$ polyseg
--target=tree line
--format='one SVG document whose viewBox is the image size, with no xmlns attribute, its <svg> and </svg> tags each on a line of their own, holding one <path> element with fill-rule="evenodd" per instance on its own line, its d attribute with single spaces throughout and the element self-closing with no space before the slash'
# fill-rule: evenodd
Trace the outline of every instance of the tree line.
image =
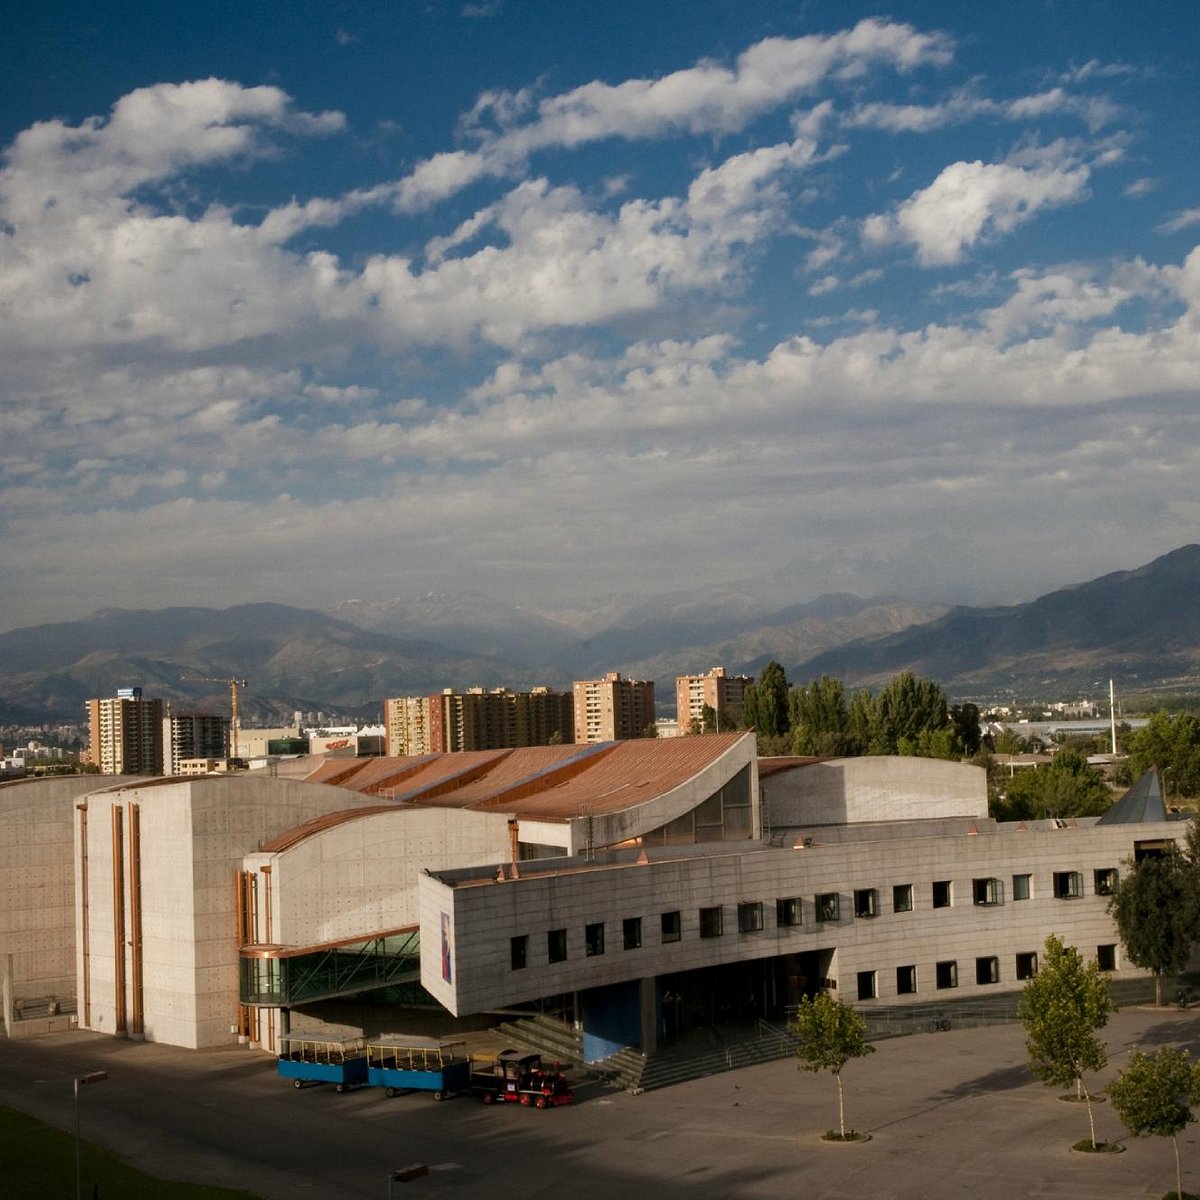
<svg viewBox="0 0 1200 1200">
<path fill-rule="evenodd" d="M 884 755 L 913 755 L 951 759 L 969 758 L 979 753 L 982 743 L 979 708 L 973 704 L 951 705 L 937 682 L 904 671 L 874 694 L 865 688 L 848 695 L 843 681 L 827 674 L 805 685 L 789 686 L 783 666 L 773 659 L 763 668 L 757 681 L 746 686 L 741 727 L 757 731 L 760 754 L 788 754 L 828 756 Z"/>
<path fill-rule="evenodd" d="M 774 659 L 764 666 L 757 680 L 746 687 L 740 722 L 737 726 L 707 706 L 689 733 L 740 728 L 756 731 L 759 754 L 840 757 L 867 755 L 900 755 L 971 761 L 988 769 L 990 814 L 1001 821 L 1101 815 L 1111 804 L 1115 794 L 1103 772 L 1088 763 L 1087 753 L 1109 747 L 1074 739 L 1058 750 L 1051 762 L 1034 768 L 1006 769 L 993 759 L 993 753 L 1012 754 L 1024 748 L 1017 734 L 1007 729 L 995 742 L 983 732 L 979 707 L 971 703 L 951 704 L 940 685 L 906 670 L 875 692 L 865 689 L 849 692 L 841 679 L 826 675 L 802 685 L 789 685 L 784 667 Z M 1126 761 L 1117 765 L 1114 784 L 1127 786 L 1152 767 L 1159 768 L 1169 802 L 1200 795 L 1200 720 L 1192 712 L 1159 710 L 1137 731 L 1123 725 L 1119 732 Z"/>
</svg>

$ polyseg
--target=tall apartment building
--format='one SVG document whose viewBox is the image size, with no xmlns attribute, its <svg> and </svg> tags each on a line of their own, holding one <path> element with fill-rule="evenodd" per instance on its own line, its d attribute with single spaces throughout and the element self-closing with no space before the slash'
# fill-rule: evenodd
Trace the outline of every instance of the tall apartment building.
<svg viewBox="0 0 1200 1200">
<path fill-rule="evenodd" d="M 163 770 L 163 703 L 161 699 L 143 699 L 141 687 L 118 689 L 117 697 L 106 699 L 92 699 L 87 702 L 89 734 L 88 761 L 98 766 L 102 774 L 159 775 Z"/>
<path fill-rule="evenodd" d="M 714 667 L 707 674 L 676 677 L 676 717 L 680 734 L 702 729 L 702 712 L 706 705 L 715 714 L 717 730 L 729 726 L 736 727 L 740 722 L 743 710 L 746 686 L 753 683 L 753 676 L 729 675 L 724 667 Z"/>
<path fill-rule="evenodd" d="M 163 760 L 162 773 L 166 775 L 181 774 L 180 763 L 186 760 L 204 759 L 223 760 L 228 758 L 230 749 L 230 718 L 212 714 L 198 713 L 178 713 L 169 711 L 163 720 Z"/>
<path fill-rule="evenodd" d="M 601 679 L 573 682 L 575 742 L 594 743 L 641 737 L 655 720 L 654 682 L 648 681 L 626 680 L 617 672 L 609 672 Z"/>
<path fill-rule="evenodd" d="M 514 692 L 504 688 L 489 690 L 475 688 L 459 693 L 447 688 L 441 694 L 387 699 L 384 704 L 388 755 L 416 755 L 425 753 L 514 748 L 574 741 L 572 695 L 540 687 L 528 692 Z"/>
</svg>

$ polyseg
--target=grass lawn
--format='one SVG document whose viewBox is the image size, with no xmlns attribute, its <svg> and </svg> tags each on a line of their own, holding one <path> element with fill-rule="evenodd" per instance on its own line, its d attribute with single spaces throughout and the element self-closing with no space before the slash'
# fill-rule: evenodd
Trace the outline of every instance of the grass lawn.
<svg viewBox="0 0 1200 1200">
<path fill-rule="evenodd" d="M 75 1195 L 75 1152 L 73 1135 L 42 1123 L 18 1111 L 0 1106 L 0 1195 L 6 1200 L 45 1200 L 49 1197 L 71 1197 Z M 85 1142 L 81 1142 L 81 1192 L 85 1200 L 202 1200 L 255 1200 L 252 1193 L 189 1183 L 180 1183 L 153 1178 L 135 1170 L 107 1151 Z"/>
</svg>

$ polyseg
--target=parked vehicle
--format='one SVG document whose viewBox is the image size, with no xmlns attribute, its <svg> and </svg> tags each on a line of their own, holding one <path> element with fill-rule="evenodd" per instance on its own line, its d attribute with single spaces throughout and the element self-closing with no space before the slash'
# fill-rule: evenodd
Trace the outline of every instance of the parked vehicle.
<svg viewBox="0 0 1200 1200">
<path fill-rule="evenodd" d="M 368 1061 L 365 1040 L 361 1037 L 336 1039 L 315 1037 L 311 1035 L 281 1035 L 281 1051 L 278 1061 L 278 1072 L 281 1077 L 292 1079 L 295 1089 L 321 1083 L 333 1083 L 340 1094 L 351 1088 L 366 1085 L 368 1076 Z"/>
<path fill-rule="evenodd" d="M 467 1090 L 471 1087 L 471 1064 L 469 1058 L 458 1049 L 465 1044 L 461 1042 L 444 1042 L 405 1035 L 384 1035 L 367 1042 L 367 1085 L 382 1087 L 389 1098 L 406 1091 L 430 1091 L 437 1102 Z"/>
<path fill-rule="evenodd" d="M 572 1103 L 574 1096 L 565 1076 L 556 1066 L 552 1069 L 544 1068 L 539 1054 L 507 1049 L 500 1053 L 488 1068 L 473 1067 L 470 1082 L 471 1089 L 485 1104 L 513 1102 L 542 1109 Z"/>
</svg>

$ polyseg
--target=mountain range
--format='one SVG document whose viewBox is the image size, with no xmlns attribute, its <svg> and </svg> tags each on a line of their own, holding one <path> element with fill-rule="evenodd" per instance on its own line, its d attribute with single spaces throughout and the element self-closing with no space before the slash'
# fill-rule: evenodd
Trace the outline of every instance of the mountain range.
<svg viewBox="0 0 1200 1200">
<path fill-rule="evenodd" d="M 498 603 L 484 594 L 430 595 L 381 603 L 346 600 L 326 612 L 276 604 L 100 611 L 81 621 L 35 626 L 0 634 L 0 724 L 81 719 L 84 701 L 132 685 L 181 705 L 225 711 L 229 678 L 247 679 L 240 701 L 247 723 L 285 721 L 296 708 L 378 720 L 383 697 L 474 686 L 524 689 L 541 684 L 556 688 L 612 670 L 657 681 L 662 712 L 673 706 L 673 677 L 718 666 L 755 675 L 768 660 L 778 659 L 794 683 L 833 673 L 852 687 L 877 685 L 905 669 L 934 678 L 956 699 L 1016 693 L 1028 697 L 1094 691 L 1098 681 L 1114 676 L 1126 690 L 1200 687 L 1200 546 L 1189 544 L 1133 571 L 1118 572 L 1013 606 L 955 607 L 837 594 L 780 609 L 763 607 L 748 590 L 722 589 L 662 597 L 621 610 L 585 613 L 549 613 Z"/>
</svg>

